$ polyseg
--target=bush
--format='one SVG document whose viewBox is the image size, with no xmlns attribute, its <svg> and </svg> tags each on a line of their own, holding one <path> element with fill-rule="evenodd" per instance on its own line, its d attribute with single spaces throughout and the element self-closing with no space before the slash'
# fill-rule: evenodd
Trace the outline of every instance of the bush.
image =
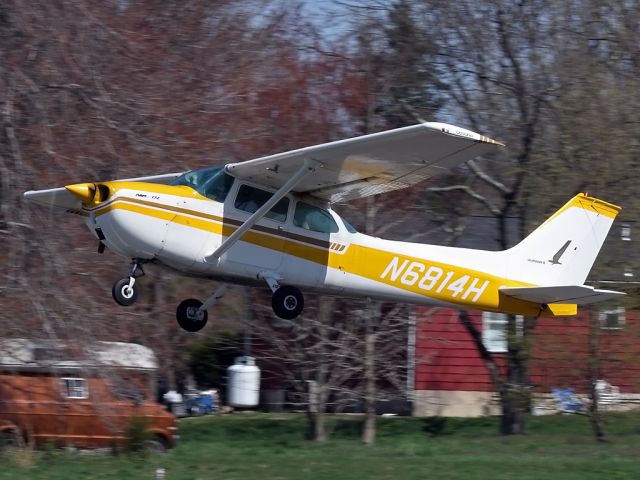
<svg viewBox="0 0 640 480">
<path fill-rule="evenodd" d="M 124 431 L 125 439 L 125 450 L 128 452 L 138 453 L 145 452 L 154 439 L 154 435 L 149 429 L 150 423 L 148 419 L 141 417 L 132 417 L 128 423 Z"/>
<path fill-rule="evenodd" d="M 429 436 L 434 437 L 444 434 L 446 426 L 447 420 L 445 417 L 435 416 L 423 418 L 422 420 L 423 424 L 423 429 Z"/>
</svg>

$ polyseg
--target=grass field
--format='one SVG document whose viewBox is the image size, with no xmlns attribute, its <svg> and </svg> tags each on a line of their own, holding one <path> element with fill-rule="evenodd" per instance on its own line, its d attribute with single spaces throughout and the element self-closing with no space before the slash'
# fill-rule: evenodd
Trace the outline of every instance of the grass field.
<svg viewBox="0 0 640 480">
<path fill-rule="evenodd" d="M 425 420 L 410 418 L 388 418 L 380 420 L 378 442 L 374 447 L 363 447 L 359 441 L 360 422 L 356 419 L 334 419 L 331 424 L 332 438 L 330 442 L 320 445 L 304 440 L 305 420 L 299 415 L 282 415 L 237 414 L 230 416 L 204 417 L 185 419 L 180 422 L 181 443 L 178 447 L 166 454 L 132 455 L 90 455 L 51 450 L 40 451 L 24 458 L 13 453 L 0 459 L 0 479 L 153 479 L 157 468 L 165 468 L 167 480 L 196 479 L 246 480 L 251 479 L 395 479 L 537 479 L 589 479 L 608 480 L 640 478 L 640 413 L 606 417 L 611 443 L 597 445 L 592 438 L 587 418 L 577 416 L 535 417 L 528 421 L 529 435 L 505 439 L 497 434 L 497 419 L 448 419 L 435 437 L 425 430 L 434 430 Z"/>
</svg>

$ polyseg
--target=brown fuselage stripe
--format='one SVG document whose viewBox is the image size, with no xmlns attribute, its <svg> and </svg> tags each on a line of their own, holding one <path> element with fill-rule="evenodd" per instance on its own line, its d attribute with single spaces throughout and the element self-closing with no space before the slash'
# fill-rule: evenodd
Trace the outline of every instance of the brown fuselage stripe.
<svg viewBox="0 0 640 480">
<path fill-rule="evenodd" d="M 233 225 L 237 227 L 241 226 L 245 222 L 227 217 L 222 217 L 180 207 L 168 205 L 130 197 L 119 197 L 88 211 L 96 212 L 113 204 L 119 201 L 124 201 L 183 214 L 214 221 L 219 223 Z M 317 246 L 326 249 L 330 247 L 331 242 L 323 240 L 273 228 L 258 225 L 254 225 L 250 230 L 258 231 L 267 234 Z"/>
</svg>

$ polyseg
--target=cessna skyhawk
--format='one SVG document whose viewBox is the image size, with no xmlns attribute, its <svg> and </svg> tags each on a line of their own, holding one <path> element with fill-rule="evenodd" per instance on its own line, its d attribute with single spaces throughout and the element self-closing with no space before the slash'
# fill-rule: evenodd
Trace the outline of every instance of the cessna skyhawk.
<svg viewBox="0 0 640 480">
<path fill-rule="evenodd" d="M 524 315 L 575 315 L 577 306 L 608 299 L 621 294 L 583 285 L 620 207 L 579 193 L 518 245 L 501 252 L 468 249 L 385 240 L 360 233 L 330 208 L 332 204 L 407 188 L 480 155 L 503 148 L 504 144 L 468 130 L 443 123 L 420 124 L 300 149 L 215 168 L 123 180 L 95 181 L 24 193 L 29 201 L 83 215 L 102 252 L 105 247 L 131 260 L 130 274 L 114 283 L 112 293 L 116 302 L 125 307 L 134 303 L 139 295 L 138 277 L 143 274 L 142 265 L 152 261 L 188 275 L 226 282 L 203 301 L 186 299 L 177 307 L 177 320 L 183 329 L 196 332 L 206 325 L 209 308 L 223 295 L 227 283 L 263 285 L 271 290 L 273 312 L 283 319 L 295 319 L 304 309 L 303 290 L 350 297 L 368 297 L 381 300 L 461 307 Z"/>
</svg>

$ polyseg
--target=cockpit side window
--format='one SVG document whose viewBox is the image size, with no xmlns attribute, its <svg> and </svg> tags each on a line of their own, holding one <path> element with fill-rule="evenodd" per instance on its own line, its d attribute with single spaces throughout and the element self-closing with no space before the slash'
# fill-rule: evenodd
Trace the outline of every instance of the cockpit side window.
<svg viewBox="0 0 640 480">
<path fill-rule="evenodd" d="M 352 225 L 343 218 L 341 217 L 343 223 L 345 227 L 349 233 L 358 233 L 358 230 Z"/>
<path fill-rule="evenodd" d="M 335 233 L 339 231 L 339 227 L 329 212 L 321 208 L 302 202 L 298 202 L 296 206 L 293 223 L 297 226 L 307 230 L 323 233 Z"/>
<path fill-rule="evenodd" d="M 234 204 L 235 208 L 250 213 L 254 213 L 271 198 L 272 193 L 265 191 L 246 185 L 241 185 L 238 191 Z M 285 197 L 280 200 L 276 204 L 264 217 L 280 222 L 285 222 L 287 217 L 287 213 L 289 206 L 289 199 Z"/>
</svg>

